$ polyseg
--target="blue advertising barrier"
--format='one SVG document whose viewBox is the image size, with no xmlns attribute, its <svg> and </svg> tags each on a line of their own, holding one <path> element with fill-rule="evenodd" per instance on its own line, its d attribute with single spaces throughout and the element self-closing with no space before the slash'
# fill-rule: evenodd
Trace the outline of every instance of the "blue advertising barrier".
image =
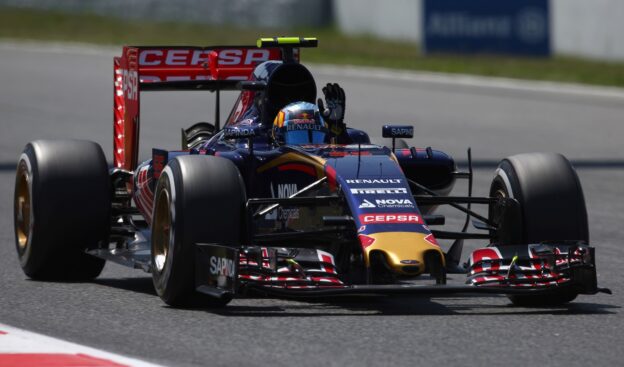
<svg viewBox="0 0 624 367">
<path fill-rule="evenodd" d="M 549 0 L 423 0 L 423 20 L 422 45 L 425 53 L 487 53 L 544 56 L 550 56 L 550 33 Z"/>
</svg>

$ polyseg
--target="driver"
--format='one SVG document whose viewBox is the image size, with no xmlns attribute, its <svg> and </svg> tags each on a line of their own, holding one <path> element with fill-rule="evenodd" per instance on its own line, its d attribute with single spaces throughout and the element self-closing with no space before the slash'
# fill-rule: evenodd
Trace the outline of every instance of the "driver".
<svg viewBox="0 0 624 367">
<path fill-rule="evenodd" d="M 328 130 L 328 126 L 321 116 L 318 106 L 308 102 L 294 102 L 280 110 L 274 121 L 272 130 L 273 138 L 278 144 L 296 145 L 315 144 L 321 144 L 325 143 Z"/>
<path fill-rule="evenodd" d="M 351 143 L 344 121 L 345 105 L 345 92 L 338 84 L 327 84 L 322 90 L 325 97 L 327 109 L 322 99 L 318 98 L 318 106 L 307 102 L 297 102 L 289 104 L 281 110 L 275 118 L 272 131 L 274 140 L 280 144 L 298 145 L 307 144 L 320 144 L 329 142 L 340 144 L 347 144 Z"/>
</svg>

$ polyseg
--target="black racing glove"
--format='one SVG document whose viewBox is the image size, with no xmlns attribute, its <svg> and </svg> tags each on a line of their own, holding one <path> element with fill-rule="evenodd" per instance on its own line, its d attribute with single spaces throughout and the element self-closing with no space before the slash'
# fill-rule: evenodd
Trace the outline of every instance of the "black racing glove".
<svg viewBox="0 0 624 367">
<path fill-rule="evenodd" d="M 344 121 L 346 98 L 344 90 L 336 83 L 332 84 L 328 83 L 322 90 L 327 105 L 326 109 L 322 99 L 318 98 L 318 103 L 319 109 L 323 116 L 327 121 L 332 135 L 337 137 L 345 133 L 346 127 Z"/>
</svg>

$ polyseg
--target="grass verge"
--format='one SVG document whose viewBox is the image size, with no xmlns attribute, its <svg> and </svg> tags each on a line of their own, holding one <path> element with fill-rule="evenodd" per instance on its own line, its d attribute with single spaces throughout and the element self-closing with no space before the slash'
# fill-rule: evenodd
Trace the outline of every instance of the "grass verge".
<svg viewBox="0 0 624 367">
<path fill-rule="evenodd" d="M 241 29 L 224 26 L 213 26 L 198 24 L 129 20 L 82 14 L 70 14 L 14 8 L 0 7 L 0 38 L 82 42 L 107 45 L 139 44 L 144 45 L 200 45 L 223 44 L 254 44 L 257 37 L 287 34 L 318 37 L 320 48 L 304 50 L 304 60 L 312 62 L 359 65 L 401 69 L 496 76 L 525 79 L 558 81 L 624 87 L 624 62 L 606 62 L 559 56 L 548 59 L 479 55 L 475 56 L 457 55 L 445 55 L 425 56 L 421 54 L 416 43 L 390 41 L 364 36 L 347 36 L 332 28 L 288 30 L 280 29 Z"/>
</svg>

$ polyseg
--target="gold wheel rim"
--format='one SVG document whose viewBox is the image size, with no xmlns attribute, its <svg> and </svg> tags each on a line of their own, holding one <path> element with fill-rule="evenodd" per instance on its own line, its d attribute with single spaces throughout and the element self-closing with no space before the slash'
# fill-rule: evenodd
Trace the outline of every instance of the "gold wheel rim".
<svg viewBox="0 0 624 367">
<path fill-rule="evenodd" d="M 20 253 L 23 253 L 27 248 L 31 234 L 31 213 L 32 207 L 31 203 L 30 182 L 29 174 L 26 164 L 20 162 L 17 175 L 16 190 L 14 201 L 14 207 L 16 215 L 15 225 L 16 229 L 17 242 Z"/>
<path fill-rule="evenodd" d="M 153 228 L 154 228 L 154 234 L 152 239 L 153 247 L 153 256 L 154 268 L 161 273 L 164 268 L 170 248 L 171 226 L 170 198 L 168 192 L 165 190 L 161 190 L 157 198 L 156 205 Z"/>
</svg>

